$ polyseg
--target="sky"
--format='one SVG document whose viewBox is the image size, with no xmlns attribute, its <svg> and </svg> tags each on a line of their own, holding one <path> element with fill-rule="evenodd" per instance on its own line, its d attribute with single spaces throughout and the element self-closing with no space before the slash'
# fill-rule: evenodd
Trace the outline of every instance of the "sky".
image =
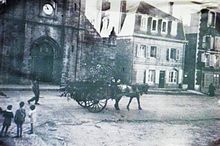
<svg viewBox="0 0 220 146">
<path fill-rule="evenodd" d="M 174 2 L 173 9 L 173 16 L 174 16 L 179 19 L 182 20 L 185 25 L 189 25 L 190 23 L 191 16 L 190 15 L 191 13 L 195 13 L 199 11 L 202 8 L 200 7 L 205 7 L 206 5 L 210 6 L 216 6 L 220 4 L 220 0 L 193 0 L 198 2 L 202 2 L 205 4 L 201 5 L 190 3 L 190 0 L 171 0 Z M 160 9 L 165 12 L 169 13 L 169 4 L 168 4 L 170 0 L 143 0 L 150 4 Z M 130 0 L 133 1 L 138 1 L 136 0 Z"/>
</svg>

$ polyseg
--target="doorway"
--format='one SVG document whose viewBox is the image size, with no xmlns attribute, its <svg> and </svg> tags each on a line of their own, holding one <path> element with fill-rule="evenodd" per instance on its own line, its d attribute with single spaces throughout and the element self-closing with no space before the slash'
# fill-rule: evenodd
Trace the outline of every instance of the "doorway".
<svg viewBox="0 0 220 146">
<path fill-rule="evenodd" d="M 43 82 L 52 82 L 53 64 L 53 55 L 54 57 L 53 47 L 46 43 L 41 43 L 43 44 L 38 44 L 34 45 L 34 46 L 31 51 L 32 59 L 32 74 L 34 78 L 39 78 L 37 79 Z"/>
<path fill-rule="evenodd" d="M 160 71 L 159 82 L 159 88 L 164 88 L 165 86 L 165 71 Z"/>
<path fill-rule="evenodd" d="M 61 78 L 62 69 L 62 65 L 63 59 L 62 60 L 63 53 L 60 48 L 59 44 L 53 39 L 50 37 L 46 36 L 42 36 L 33 42 L 31 46 L 31 58 L 30 62 L 31 66 L 31 77 L 33 78 L 37 78 L 41 81 L 44 82 L 48 82 L 58 84 L 60 84 Z"/>
</svg>

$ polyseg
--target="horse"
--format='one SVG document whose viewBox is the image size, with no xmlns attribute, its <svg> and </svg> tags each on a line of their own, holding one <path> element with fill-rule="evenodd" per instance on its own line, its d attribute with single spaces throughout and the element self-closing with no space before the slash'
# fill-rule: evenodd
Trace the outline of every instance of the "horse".
<svg viewBox="0 0 220 146">
<path fill-rule="evenodd" d="M 131 85 L 121 84 L 113 84 L 112 86 L 113 90 L 111 91 L 115 92 L 113 94 L 114 97 L 112 98 L 115 99 L 115 103 L 114 106 L 116 110 L 120 110 L 119 106 L 119 102 L 123 96 L 130 97 L 129 101 L 127 105 L 127 110 L 129 110 L 129 107 L 131 102 L 133 98 L 136 98 L 138 103 L 138 109 L 141 110 L 142 110 L 140 102 L 140 96 L 145 93 L 146 94 L 147 94 L 149 87 L 147 84 L 135 84 Z"/>
</svg>

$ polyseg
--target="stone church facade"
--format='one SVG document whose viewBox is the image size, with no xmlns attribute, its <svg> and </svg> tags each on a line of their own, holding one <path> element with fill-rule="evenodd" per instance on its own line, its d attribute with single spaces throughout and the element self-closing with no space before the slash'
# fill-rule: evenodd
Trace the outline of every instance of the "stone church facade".
<svg viewBox="0 0 220 146">
<path fill-rule="evenodd" d="M 1 16 L 1 42 L 0 46 L 2 54 L 1 61 L 1 69 L 2 81 L 7 82 L 17 81 L 16 76 L 18 74 L 18 81 L 21 73 L 28 76 L 37 76 L 42 81 L 52 81 L 58 83 L 62 77 L 64 79 L 68 64 L 68 55 L 76 56 L 77 47 L 79 47 L 77 40 L 79 40 L 79 32 L 80 18 L 79 14 L 80 8 L 78 0 L 73 1 L 71 0 L 56 1 L 52 0 L 40 0 L 28 1 L 22 0 L 13 5 L 8 9 Z M 70 61 L 76 62 L 76 60 L 72 60 Z"/>
<path fill-rule="evenodd" d="M 31 0 L 33 1 L 20 0 L 15 4 L 9 5 L 5 12 L 1 14 L 0 33 L 1 69 L 0 67 L 1 75 L 1 82 L 7 83 L 14 82 L 19 82 L 23 81 L 27 78 L 37 77 L 39 80 L 48 82 L 59 83 L 67 77 L 70 71 L 72 78 L 76 78 L 77 62 L 78 64 L 77 57 L 79 57 L 80 39 L 81 34 L 84 33 L 84 28 L 82 28 L 83 18 L 80 13 L 83 12 L 83 7 L 81 1 L 77 0 L 64 0 L 60 1 L 52 0 Z M 19 78 L 23 76 L 23 79 Z"/>
<path fill-rule="evenodd" d="M 85 4 L 84 0 L 33 0 L 29 1 L 25 0 L 16 0 L 15 2 L 7 1 L 7 5 L 3 8 L 0 14 L 0 83 L 8 84 L 9 83 L 28 83 L 30 79 L 37 78 L 42 82 L 46 82 L 56 84 L 65 84 L 67 80 L 70 81 L 78 80 L 86 73 L 82 71 L 86 70 L 83 65 L 83 60 L 92 54 L 97 58 L 96 50 L 105 52 L 103 57 L 99 56 L 102 61 L 110 60 L 112 64 L 115 64 L 115 53 L 117 52 L 116 48 L 122 48 L 126 49 L 126 40 L 119 40 L 118 47 L 107 44 L 109 43 L 108 38 L 101 38 L 92 25 L 87 19 L 84 14 Z M 129 73 L 125 75 L 128 81 L 130 79 L 130 70 L 127 70 Z M 126 70 L 123 66 L 123 71 L 126 71 Z"/>
</svg>

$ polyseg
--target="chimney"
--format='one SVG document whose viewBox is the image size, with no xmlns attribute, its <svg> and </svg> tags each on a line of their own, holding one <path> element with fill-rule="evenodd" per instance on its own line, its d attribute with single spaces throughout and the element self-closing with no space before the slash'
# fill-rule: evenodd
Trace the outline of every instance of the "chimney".
<svg viewBox="0 0 220 146">
<path fill-rule="evenodd" d="M 169 11 L 170 15 L 173 15 L 173 8 L 174 2 L 169 2 Z"/>
</svg>

